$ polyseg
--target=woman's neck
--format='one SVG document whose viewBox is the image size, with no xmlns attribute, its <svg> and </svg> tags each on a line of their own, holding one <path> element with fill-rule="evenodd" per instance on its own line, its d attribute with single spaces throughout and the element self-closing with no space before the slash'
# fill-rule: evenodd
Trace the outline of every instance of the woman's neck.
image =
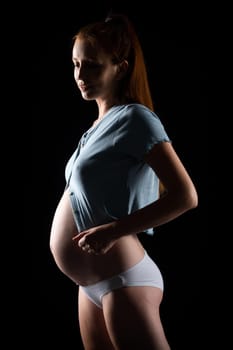
<svg viewBox="0 0 233 350">
<path fill-rule="evenodd" d="M 96 101 L 98 108 L 98 116 L 97 120 L 101 120 L 108 111 L 108 110 L 114 106 L 120 105 L 126 103 L 126 102 L 121 100 L 117 98 L 114 98 L 114 99 L 107 101 Z"/>
</svg>

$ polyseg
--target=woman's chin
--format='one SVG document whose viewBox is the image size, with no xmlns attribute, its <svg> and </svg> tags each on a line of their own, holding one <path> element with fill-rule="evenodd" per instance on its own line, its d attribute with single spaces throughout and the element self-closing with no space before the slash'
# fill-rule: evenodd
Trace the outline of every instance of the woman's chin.
<svg viewBox="0 0 233 350">
<path fill-rule="evenodd" d="M 81 94 L 83 99 L 87 101 L 95 100 L 96 97 L 95 97 L 94 93 L 88 90 L 84 91 L 82 91 Z"/>
</svg>

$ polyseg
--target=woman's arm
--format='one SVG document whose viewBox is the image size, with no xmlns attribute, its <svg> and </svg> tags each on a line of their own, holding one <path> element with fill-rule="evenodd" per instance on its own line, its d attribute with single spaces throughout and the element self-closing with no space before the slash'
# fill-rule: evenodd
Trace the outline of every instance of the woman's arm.
<svg viewBox="0 0 233 350">
<path fill-rule="evenodd" d="M 117 235 L 126 234 L 137 233 L 149 228 L 162 225 L 176 218 L 190 209 L 197 207 L 198 203 L 198 196 L 194 185 L 189 175 L 170 142 L 163 142 L 159 144 L 156 144 L 146 156 L 145 160 L 155 172 L 165 188 L 165 194 L 155 202 L 119 220 L 115 223 L 115 227 Z"/>
</svg>

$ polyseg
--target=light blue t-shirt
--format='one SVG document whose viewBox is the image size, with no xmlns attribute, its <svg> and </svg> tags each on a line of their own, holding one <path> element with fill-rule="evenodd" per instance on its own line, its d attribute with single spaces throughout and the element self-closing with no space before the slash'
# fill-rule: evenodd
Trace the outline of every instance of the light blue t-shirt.
<svg viewBox="0 0 233 350">
<path fill-rule="evenodd" d="M 158 199 L 159 180 L 153 170 L 144 162 L 143 158 L 153 145 L 162 142 L 171 142 L 160 120 L 156 114 L 141 104 L 126 104 L 112 107 L 101 120 L 100 122 L 84 133 L 80 140 L 77 148 L 66 165 L 65 176 L 76 224 L 79 232 L 94 226 L 110 222 L 125 216 L 141 208 Z M 150 228 L 145 232 L 153 235 L 154 229 Z"/>
</svg>

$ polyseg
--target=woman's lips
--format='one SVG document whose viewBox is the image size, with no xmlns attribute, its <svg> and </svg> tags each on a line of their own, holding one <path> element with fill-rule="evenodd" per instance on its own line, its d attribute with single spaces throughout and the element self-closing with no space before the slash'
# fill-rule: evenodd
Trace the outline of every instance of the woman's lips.
<svg viewBox="0 0 233 350">
<path fill-rule="evenodd" d="M 91 86 L 92 85 L 84 84 L 79 84 L 79 87 L 81 91 L 85 91 L 88 90 Z"/>
<path fill-rule="evenodd" d="M 91 87 L 91 85 L 83 82 L 84 81 L 79 81 L 78 84 L 78 86 L 81 91 L 85 91 Z"/>
</svg>

